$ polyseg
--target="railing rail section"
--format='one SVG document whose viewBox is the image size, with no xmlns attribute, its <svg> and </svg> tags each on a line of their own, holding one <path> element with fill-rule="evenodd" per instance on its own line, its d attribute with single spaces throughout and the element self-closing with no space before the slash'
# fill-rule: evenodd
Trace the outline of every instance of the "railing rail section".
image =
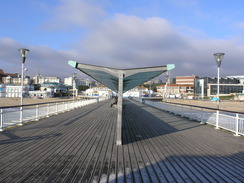
<svg viewBox="0 0 244 183">
<path fill-rule="evenodd" d="M 2 131 L 7 128 L 12 126 L 16 126 L 18 125 L 20 126 L 27 122 L 32 121 L 37 121 L 42 118 L 48 117 L 52 115 L 56 115 L 60 113 L 62 113 L 75 109 L 91 104 L 96 103 L 100 101 L 107 99 L 105 98 L 88 98 L 90 99 L 72 100 L 55 102 L 43 103 L 31 104 L 25 105 L 0 107 L 0 131 Z"/>
<path fill-rule="evenodd" d="M 215 129 L 220 129 L 218 128 L 224 129 L 228 131 L 233 132 L 235 136 L 237 136 L 244 135 L 244 112 L 239 112 L 224 110 L 219 110 L 215 108 L 211 108 L 198 106 L 184 104 L 168 102 L 160 101 L 162 102 L 156 102 L 144 99 L 145 98 L 134 98 L 134 97 L 130 99 L 132 99 L 138 102 L 140 102 L 151 106 L 180 116 L 189 118 L 189 119 L 198 121 L 203 124 L 206 123 L 215 126 Z"/>
</svg>

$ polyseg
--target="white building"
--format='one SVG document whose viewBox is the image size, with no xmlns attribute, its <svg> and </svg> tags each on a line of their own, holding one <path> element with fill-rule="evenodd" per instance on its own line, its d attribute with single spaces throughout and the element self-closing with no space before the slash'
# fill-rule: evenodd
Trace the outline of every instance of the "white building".
<svg viewBox="0 0 244 183">
<path fill-rule="evenodd" d="M 52 98 L 53 97 L 53 93 L 49 91 L 43 91 L 37 90 L 35 91 L 29 91 L 28 96 L 32 98 Z"/>
<path fill-rule="evenodd" d="M 138 97 L 149 96 L 150 92 L 147 88 L 139 86 L 136 87 L 128 91 L 123 94 L 123 97 Z"/>
<path fill-rule="evenodd" d="M 40 89 L 42 91 L 48 91 L 52 93 L 59 92 L 68 92 L 68 87 L 64 85 L 61 83 L 51 82 L 47 82 L 49 83 L 42 83 Z"/>
<path fill-rule="evenodd" d="M 21 97 L 21 92 L 22 94 L 21 87 L 22 86 L 16 85 L 6 85 L 5 88 L 5 93 L 6 91 L 5 97 Z M 28 95 L 29 91 L 33 91 L 34 89 L 35 88 L 31 85 L 24 85 L 23 88 L 23 95 L 24 97 L 28 97 Z"/>
<path fill-rule="evenodd" d="M 11 76 L 9 75 L 5 77 L 2 77 L 2 80 L 4 84 L 8 84 L 21 85 L 21 75 L 15 76 Z M 31 82 L 30 77 L 28 76 L 24 76 L 23 80 L 23 84 L 25 85 L 29 85 Z"/>
<path fill-rule="evenodd" d="M 82 79 L 76 78 L 75 80 L 76 88 L 79 88 L 77 87 L 81 85 L 86 86 L 90 86 L 91 82 L 89 79 Z M 70 86 L 74 86 L 72 84 L 73 80 L 72 82 L 72 77 L 67 77 L 69 78 L 64 78 L 64 84 Z"/>
<path fill-rule="evenodd" d="M 37 75 L 33 77 L 34 83 L 35 84 L 50 83 L 61 83 L 61 79 L 58 77 L 53 77 L 47 76 L 49 77 L 42 76 L 39 74 L 37 74 Z"/>
<path fill-rule="evenodd" d="M 86 93 L 87 96 L 95 96 L 110 97 L 112 96 L 112 92 L 111 89 L 107 88 L 106 86 L 100 85 L 98 86 L 90 88 L 92 89 L 87 89 L 85 93 Z"/>
<path fill-rule="evenodd" d="M 6 97 L 6 86 L 4 84 L 0 84 L 0 97 Z"/>
<path fill-rule="evenodd" d="M 238 75 L 236 76 L 225 76 L 228 78 L 232 78 L 239 79 L 240 83 L 243 84 L 244 84 L 244 75 Z"/>
</svg>

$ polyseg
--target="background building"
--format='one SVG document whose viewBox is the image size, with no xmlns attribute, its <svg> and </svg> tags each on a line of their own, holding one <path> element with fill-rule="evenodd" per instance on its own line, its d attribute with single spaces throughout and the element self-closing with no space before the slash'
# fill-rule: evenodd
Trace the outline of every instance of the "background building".
<svg viewBox="0 0 244 183">
<path fill-rule="evenodd" d="M 89 79 L 83 79 L 75 78 L 76 89 L 77 88 L 79 88 L 77 87 L 81 85 L 86 86 L 90 86 L 91 82 Z M 73 81 L 72 77 L 67 77 L 69 78 L 64 78 L 64 84 L 69 86 L 73 86 Z"/>
<path fill-rule="evenodd" d="M 61 79 L 58 77 L 46 76 L 42 76 L 39 74 L 37 74 L 37 75 L 33 77 L 34 84 L 50 83 L 61 83 Z"/>
<path fill-rule="evenodd" d="M 162 85 L 156 86 L 157 88 L 157 92 L 161 94 L 161 95 L 166 97 L 167 98 L 193 98 L 194 94 L 194 85 L 186 84 L 167 84 L 167 88 L 165 83 Z"/>
<path fill-rule="evenodd" d="M 204 78 L 200 78 L 196 79 L 196 96 L 199 97 L 213 97 L 217 95 L 217 78 L 215 77 L 202 77 Z M 243 93 L 243 83 L 241 83 L 239 79 L 232 77 L 227 77 L 225 78 L 221 77 L 220 80 L 220 84 L 219 95 L 222 96 L 232 95 L 234 94 Z"/>
<path fill-rule="evenodd" d="M 86 92 L 85 92 L 87 96 L 98 96 L 107 97 L 111 97 L 112 95 L 112 90 L 107 87 L 103 85 L 98 85 L 100 86 L 96 86 L 86 90 Z"/>
<path fill-rule="evenodd" d="M 123 94 L 123 97 L 148 97 L 148 96 L 153 94 L 151 90 L 148 90 L 148 88 L 142 86 L 138 86 L 128 91 Z"/>
<path fill-rule="evenodd" d="M 8 84 L 13 85 L 11 84 L 17 85 L 21 85 L 21 75 L 15 76 L 9 76 L 9 75 L 5 77 L 2 77 L 2 81 L 4 84 Z M 31 80 L 29 76 L 24 76 L 24 80 L 23 84 L 25 85 L 29 85 L 31 84 Z"/>
<path fill-rule="evenodd" d="M 236 76 L 226 76 L 227 78 L 231 78 L 238 79 L 242 85 L 243 83 L 244 85 L 244 75 L 238 75 Z"/>
<path fill-rule="evenodd" d="M 176 84 L 181 85 L 194 85 L 195 83 L 195 78 L 196 80 L 197 76 L 176 76 Z"/>
<path fill-rule="evenodd" d="M 21 92 L 22 94 L 21 87 L 20 85 L 19 85 L 6 85 L 5 88 L 5 97 L 21 97 Z M 33 91 L 34 89 L 35 88 L 31 85 L 24 85 L 23 88 L 23 97 L 27 97 L 29 96 L 28 92 L 29 94 L 29 91 Z"/>
</svg>

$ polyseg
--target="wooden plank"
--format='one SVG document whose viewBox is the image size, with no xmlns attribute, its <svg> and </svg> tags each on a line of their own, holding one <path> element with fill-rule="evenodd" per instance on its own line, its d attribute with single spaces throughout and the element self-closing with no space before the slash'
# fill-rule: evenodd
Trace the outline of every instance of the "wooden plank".
<svg viewBox="0 0 244 183">
<path fill-rule="evenodd" d="M 48 170 L 48 166 L 51 165 L 49 166 L 53 165 L 50 163 L 54 162 L 53 163 L 57 161 L 62 157 L 60 155 L 56 157 L 51 156 L 51 161 L 50 159 L 50 155 L 57 153 L 56 151 L 58 151 L 63 150 L 60 147 L 60 146 L 65 147 L 66 143 L 70 143 L 67 138 L 66 141 L 63 141 L 63 139 L 57 139 L 56 143 L 52 139 L 51 143 L 54 143 L 55 146 L 51 146 L 53 147 L 47 151 L 46 151 L 43 149 L 45 151 L 39 150 L 40 153 L 41 151 L 40 156 L 46 157 L 44 156 L 43 156 L 42 152 L 48 152 L 47 157 L 46 155 L 47 159 L 43 162 L 47 162 L 43 164 L 40 165 L 42 166 L 38 166 L 38 177 L 39 177 Z M 70 131 L 66 129 L 60 128 L 63 129 L 63 133 L 68 132 Z M 42 144 L 45 146 L 49 147 L 49 145 L 47 144 Z M 35 160 L 40 162 L 39 159 L 35 159 Z M 55 158 L 59 158 L 56 161 L 55 160 Z M 41 167 L 44 167 L 42 171 Z M 39 156 L 35 157 L 35 158 L 39 158 L 37 157 Z M 23 175 L 23 174 L 24 173 L 20 174 Z M 38 178 L 35 179 L 38 180 Z M 43 161 L 42 159 L 41 162 Z M 42 147 L 41 145 L 40 147 Z M 30 160 L 29 162 L 31 162 Z M 76 117 L 77 119 L 77 116 Z"/>
<path fill-rule="evenodd" d="M 103 165 L 101 169 L 100 178 L 100 183 L 104 183 L 108 182 L 109 176 L 108 171 L 109 173 L 109 168 L 111 160 L 113 146 L 114 146 L 116 142 L 115 139 L 115 127 L 116 123 L 114 121 L 118 120 L 117 119 L 117 115 L 114 114 L 115 111 L 114 110 L 110 111 L 112 110 L 109 111 L 113 114 L 110 117 L 111 123 L 110 134 L 107 149 L 104 159 Z"/>
</svg>

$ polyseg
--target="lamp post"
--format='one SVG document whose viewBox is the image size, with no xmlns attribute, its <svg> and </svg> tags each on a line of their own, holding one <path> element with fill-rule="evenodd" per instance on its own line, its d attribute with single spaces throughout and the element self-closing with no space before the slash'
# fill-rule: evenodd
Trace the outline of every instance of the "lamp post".
<svg viewBox="0 0 244 183">
<path fill-rule="evenodd" d="M 22 59 L 22 63 L 21 78 L 21 101 L 20 116 L 20 125 L 22 125 L 23 119 L 23 91 L 24 75 L 24 65 L 26 58 L 26 56 L 29 51 L 30 50 L 23 48 L 21 48 L 17 50 L 21 53 L 20 54 Z"/>
<path fill-rule="evenodd" d="M 73 92 L 73 99 L 74 101 L 75 90 L 76 86 L 75 88 L 75 81 L 77 74 L 75 73 L 72 74 L 72 78 Z"/>
<path fill-rule="evenodd" d="M 213 54 L 215 58 L 217 65 L 218 69 L 218 73 L 217 86 L 217 109 L 219 109 L 219 83 L 220 85 L 219 80 L 220 70 L 221 62 L 225 54 L 226 53 L 217 53 Z"/>
</svg>

